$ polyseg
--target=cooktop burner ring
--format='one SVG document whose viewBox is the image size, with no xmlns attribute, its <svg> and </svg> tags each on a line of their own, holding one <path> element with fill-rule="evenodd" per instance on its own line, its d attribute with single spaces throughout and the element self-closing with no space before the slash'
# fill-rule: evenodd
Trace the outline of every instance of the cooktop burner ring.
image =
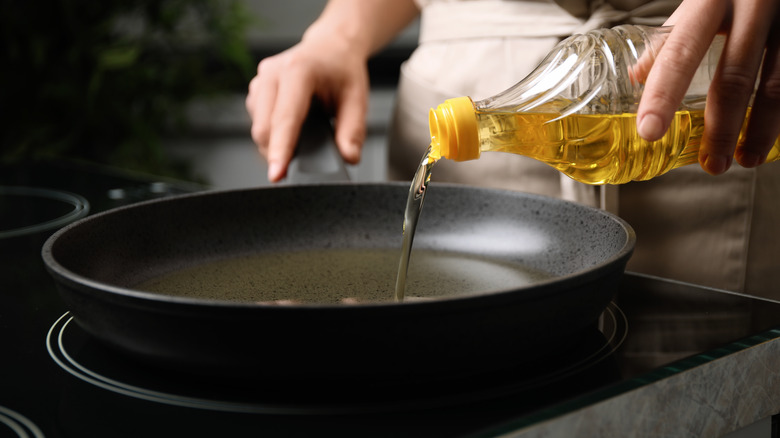
<svg viewBox="0 0 780 438">
<path fill-rule="evenodd" d="M 305 394 L 294 393 L 291 398 L 277 399 L 278 393 L 270 391 L 270 398 L 254 399 L 245 400 L 241 397 L 220 393 L 203 396 L 199 395 L 185 395 L 192 385 L 174 386 L 174 391 L 154 389 L 156 375 L 150 381 L 132 382 L 137 376 L 115 378 L 117 372 L 109 367 L 107 374 L 92 369 L 76 357 L 79 342 L 95 345 L 100 344 L 75 324 L 73 316 L 68 312 L 59 317 L 50 328 L 46 338 L 48 354 L 61 368 L 76 378 L 93 386 L 118 394 L 142 400 L 175 406 L 225 412 L 296 415 L 364 414 L 445 407 L 449 405 L 476 403 L 513 395 L 576 375 L 609 357 L 622 343 L 627 333 L 627 321 L 621 309 L 615 303 L 610 303 L 601 317 L 598 330 L 594 329 L 604 342 L 597 348 L 590 349 L 576 360 L 544 374 L 528 379 L 522 376 L 522 371 L 511 369 L 497 378 L 486 375 L 486 385 L 465 384 L 466 390 L 450 389 L 450 393 L 439 394 L 435 391 L 404 398 L 374 398 L 362 399 L 358 397 L 332 400 L 332 394 L 321 393 Z M 119 358 L 120 354 L 104 347 L 100 349 Z M 507 382 L 501 380 L 502 376 L 515 380 Z"/>
<path fill-rule="evenodd" d="M 44 435 L 38 426 L 26 417 L 17 412 L 2 406 L 0 406 L 0 423 L 5 425 L 20 438 L 27 438 L 31 436 L 35 438 L 43 438 Z"/>
<path fill-rule="evenodd" d="M 45 231 L 55 230 L 87 215 L 89 211 L 89 202 L 83 196 L 68 192 L 50 189 L 18 186 L 0 186 L 0 198 L 5 197 L 25 198 L 29 199 L 52 201 L 63 203 L 73 208 L 64 213 L 52 218 L 44 218 L 35 221 L 36 223 L 20 225 L 18 224 L 7 229 L 0 229 L 0 239 L 8 238 L 32 234 Z M 15 208 L 12 202 L 11 209 Z"/>
<path fill-rule="evenodd" d="M 66 330 L 74 318 L 67 311 L 52 326 L 47 334 L 47 350 L 54 361 L 62 368 L 75 377 L 93 385 L 116 393 L 144 400 L 179 406 L 233 412 L 257 412 L 257 409 L 250 409 L 242 404 L 181 396 L 153 390 L 129 384 L 104 376 L 89 369 L 77 361 L 68 353 L 63 341 Z"/>
</svg>

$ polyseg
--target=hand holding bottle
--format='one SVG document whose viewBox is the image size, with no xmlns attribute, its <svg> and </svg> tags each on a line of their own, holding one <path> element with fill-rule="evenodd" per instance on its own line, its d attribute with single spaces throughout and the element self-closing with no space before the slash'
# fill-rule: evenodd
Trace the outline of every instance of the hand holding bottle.
<svg viewBox="0 0 780 438">
<path fill-rule="evenodd" d="M 780 2 L 776 0 L 685 0 L 665 24 L 674 26 L 649 74 L 638 110 L 638 132 L 646 140 L 655 140 L 661 137 L 667 129 L 695 71 L 717 33 L 726 33 L 728 38 L 708 94 L 705 115 L 705 130 L 699 156 L 702 167 L 711 174 L 721 174 L 729 168 L 736 150 L 737 161 L 744 167 L 754 167 L 764 162 L 769 151 L 780 133 Z M 737 146 L 737 140 L 759 73 L 761 78 L 756 91 L 746 135 L 743 142 Z"/>
</svg>

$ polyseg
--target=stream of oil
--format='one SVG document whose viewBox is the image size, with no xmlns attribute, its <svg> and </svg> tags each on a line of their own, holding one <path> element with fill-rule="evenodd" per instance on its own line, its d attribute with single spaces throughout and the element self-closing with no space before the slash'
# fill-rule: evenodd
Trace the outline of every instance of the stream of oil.
<svg viewBox="0 0 780 438">
<path fill-rule="evenodd" d="M 433 167 L 436 161 L 430 158 L 431 147 L 429 146 L 420 163 L 413 178 L 409 191 L 405 208 L 403 226 L 403 235 L 402 248 L 396 281 L 395 292 L 395 301 L 399 302 L 404 300 L 409 265 L 414 237 L 416 230 L 419 217 L 422 210 L 428 184 L 429 184 Z"/>
</svg>

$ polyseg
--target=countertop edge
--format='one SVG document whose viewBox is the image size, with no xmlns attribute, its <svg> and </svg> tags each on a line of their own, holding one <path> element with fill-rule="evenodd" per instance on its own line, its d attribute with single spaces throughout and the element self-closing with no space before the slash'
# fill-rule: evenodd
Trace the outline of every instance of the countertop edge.
<svg viewBox="0 0 780 438">
<path fill-rule="evenodd" d="M 733 353 L 577 410 L 526 428 L 500 435 L 504 437 L 546 437 L 569 436 L 575 431 L 577 436 L 619 436 L 644 437 L 673 436 L 682 437 L 721 436 L 780 412 L 780 354 L 780 338 L 775 337 Z"/>
</svg>

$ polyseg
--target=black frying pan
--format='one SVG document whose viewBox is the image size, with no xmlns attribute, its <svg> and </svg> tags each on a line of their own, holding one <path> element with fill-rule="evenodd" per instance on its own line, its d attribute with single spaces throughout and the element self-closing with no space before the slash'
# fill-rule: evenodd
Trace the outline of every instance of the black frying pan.
<svg viewBox="0 0 780 438">
<path fill-rule="evenodd" d="M 82 329 L 107 344 L 142 360 L 201 373 L 229 372 L 231 376 L 270 378 L 283 382 L 331 379 L 346 382 L 389 382 L 452 378 L 509 367 L 577 341 L 577 335 L 595 323 L 612 296 L 635 244 L 635 233 L 625 222 L 607 213 L 564 201 L 521 193 L 433 183 L 430 187 L 415 240 L 415 250 L 436 249 L 478 254 L 549 272 L 554 278 L 506 290 L 474 290 L 472 294 L 403 303 L 321 304 L 274 305 L 170 296 L 136 290 L 138 284 L 153 277 L 212 260 L 258 253 L 330 248 L 399 248 L 407 184 L 341 184 L 279 187 L 202 193 L 142 203 L 87 217 L 57 232 L 43 246 L 43 259 L 71 313 Z"/>
</svg>

